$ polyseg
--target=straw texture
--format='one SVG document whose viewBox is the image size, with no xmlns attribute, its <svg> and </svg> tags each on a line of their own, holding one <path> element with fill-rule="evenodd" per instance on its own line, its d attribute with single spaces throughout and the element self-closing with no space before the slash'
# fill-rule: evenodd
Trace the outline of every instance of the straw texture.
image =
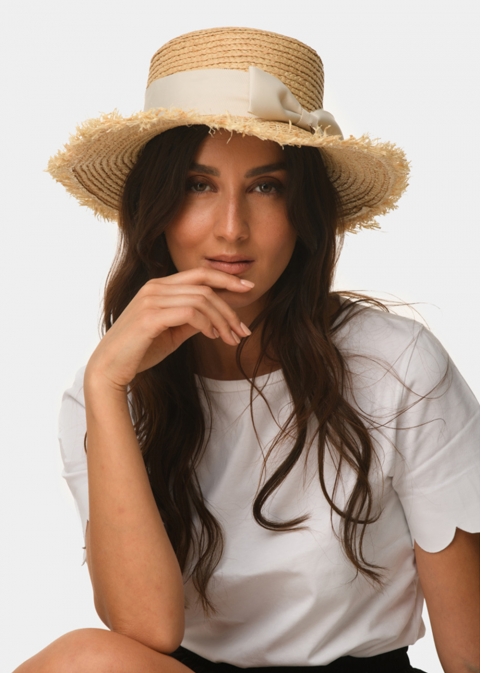
<svg viewBox="0 0 481 673">
<path fill-rule="evenodd" d="M 172 40 L 158 50 L 152 58 L 147 86 L 156 79 L 170 75 L 180 71 L 219 68 L 247 71 L 250 66 L 256 66 L 277 77 L 290 89 L 305 109 L 310 110 L 322 108 L 324 87 L 323 65 L 318 55 L 314 50 L 295 39 L 269 32 L 242 28 L 219 28 L 199 31 L 181 36 Z"/>
<path fill-rule="evenodd" d="M 256 118 L 228 115 L 201 115 L 193 111 L 159 108 L 141 112 L 126 118 L 116 112 L 84 122 L 61 151 L 51 158 L 47 169 L 71 194 L 101 217 L 116 220 L 124 182 L 144 145 L 156 135 L 176 126 L 199 124 L 208 125 L 212 130 L 224 129 L 277 142 L 282 145 L 315 146 L 321 150 L 329 176 L 340 196 L 343 215 L 342 230 L 378 227 L 376 217 L 396 207 L 396 203 L 406 187 L 409 169 L 404 153 L 393 144 L 374 141 L 367 136 L 342 140 L 339 136 L 328 136 L 321 130 L 311 133 L 288 123 L 267 121 Z M 158 79 L 181 71 L 218 68 L 248 71 L 249 66 L 256 66 L 280 79 L 291 91 L 303 107 L 309 111 L 322 108 L 324 81 L 322 61 L 315 51 L 295 39 L 269 32 L 243 28 L 216 28 L 182 35 L 161 47 L 152 58 L 147 85 Z"/>
</svg>

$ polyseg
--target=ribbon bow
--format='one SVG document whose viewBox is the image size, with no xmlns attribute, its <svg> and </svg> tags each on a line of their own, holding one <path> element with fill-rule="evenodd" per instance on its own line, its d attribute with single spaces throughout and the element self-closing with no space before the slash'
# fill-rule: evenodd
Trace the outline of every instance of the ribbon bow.
<svg viewBox="0 0 481 673">
<path fill-rule="evenodd" d="M 322 109 L 315 110 L 310 112 L 304 109 L 290 90 L 281 80 L 257 67 L 251 66 L 249 70 L 249 107 L 248 112 L 265 120 L 289 122 L 308 131 L 314 132 L 319 127 L 324 130 L 330 135 L 338 135 L 342 137 L 342 133 L 332 114 Z"/>
<path fill-rule="evenodd" d="M 271 121 L 290 122 L 296 126 L 312 132 L 321 127 L 328 135 L 338 135 L 342 137 L 342 133 L 333 116 L 325 110 L 321 109 L 310 112 L 304 109 L 290 90 L 281 80 L 257 67 L 251 66 L 248 72 L 229 69 L 207 69 L 183 71 L 152 81 L 146 92 L 145 110 L 159 108 L 170 109 L 194 110 L 203 115 L 221 115 L 227 113 L 237 116 L 252 116 Z"/>
</svg>

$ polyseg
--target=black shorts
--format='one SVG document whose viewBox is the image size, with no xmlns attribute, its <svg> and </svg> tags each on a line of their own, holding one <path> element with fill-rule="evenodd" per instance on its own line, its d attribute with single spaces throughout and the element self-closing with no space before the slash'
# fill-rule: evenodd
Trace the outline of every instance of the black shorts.
<svg viewBox="0 0 481 673">
<path fill-rule="evenodd" d="M 359 658 L 348 656 L 338 659 L 325 666 L 302 667 L 292 666 L 283 666 L 252 668 L 241 668 L 227 663 L 214 663 L 180 646 L 180 648 L 171 655 L 196 673 L 232 673 L 246 671 L 253 673 L 416 673 L 424 673 L 411 667 L 407 653 L 407 647 L 368 658 Z"/>
</svg>

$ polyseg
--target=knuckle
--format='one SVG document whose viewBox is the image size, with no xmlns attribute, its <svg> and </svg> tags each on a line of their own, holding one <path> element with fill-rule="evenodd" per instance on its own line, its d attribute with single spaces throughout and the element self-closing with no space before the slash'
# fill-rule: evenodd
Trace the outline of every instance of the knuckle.
<svg viewBox="0 0 481 673">
<path fill-rule="evenodd" d="M 147 281 L 146 282 L 141 288 L 140 292 L 146 292 L 150 291 L 153 286 L 154 286 L 155 280 L 156 279 L 151 279 Z"/>
<path fill-rule="evenodd" d="M 194 319 L 197 313 L 196 309 L 192 306 L 188 306 L 184 308 L 184 315 L 185 315 L 187 319 Z"/>
<path fill-rule="evenodd" d="M 153 278 L 145 282 L 140 291 L 144 294 L 150 294 L 158 292 L 162 285 L 162 280 L 164 279 L 158 278 Z"/>
<path fill-rule="evenodd" d="M 202 290 L 204 298 L 212 298 L 215 294 L 214 289 L 209 286 L 202 286 Z"/>
<path fill-rule="evenodd" d="M 142 310 L 150 310 L 152 307 L 152 300 L 150 296 L 149 295 L 145 295 L 140 298 L 140 306 Z"/>
<path fill-rule="evenodd" d="M 197 295 L 194 300 L 197 304 L 203 307 L 207 306 L 210 303 L 206 296 L 202 294 L 198 295 Z"/>
<path fill-rule="evenodd" d="M 137 300 L 142 300 L 150 296 L 152 292 L 152 287 L 146 284 L 138 291 L 137 296 Z"/>
<path fill-rule="evenodd" d="M 238 321 L 236 312 L 228 306 L 225 316 L 228 323 L 229 322 L 230 323 Z"/>
</svg>

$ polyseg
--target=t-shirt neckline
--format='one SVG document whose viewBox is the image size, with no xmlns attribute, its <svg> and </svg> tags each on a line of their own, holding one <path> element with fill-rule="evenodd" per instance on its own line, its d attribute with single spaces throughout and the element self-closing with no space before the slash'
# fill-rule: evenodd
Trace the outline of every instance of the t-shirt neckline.
<svg viewBox="0 0 481 673">
<path fill-rule="evenodd" d="M 284 380 L 283 369 L 278 369 L 264 375 L 259 376 L 254 379 L 226 380 L 221 380 L 202 377 L 196 374 L 195 377 L 198 388 L 211 392 L 218 392 L 225 393 L 247 391 L 251 391 L 251 381 L 254 381 L 256 386 L 263 389 L 266 385 L 270 385 L 278 383 Z"/>
</svg>

